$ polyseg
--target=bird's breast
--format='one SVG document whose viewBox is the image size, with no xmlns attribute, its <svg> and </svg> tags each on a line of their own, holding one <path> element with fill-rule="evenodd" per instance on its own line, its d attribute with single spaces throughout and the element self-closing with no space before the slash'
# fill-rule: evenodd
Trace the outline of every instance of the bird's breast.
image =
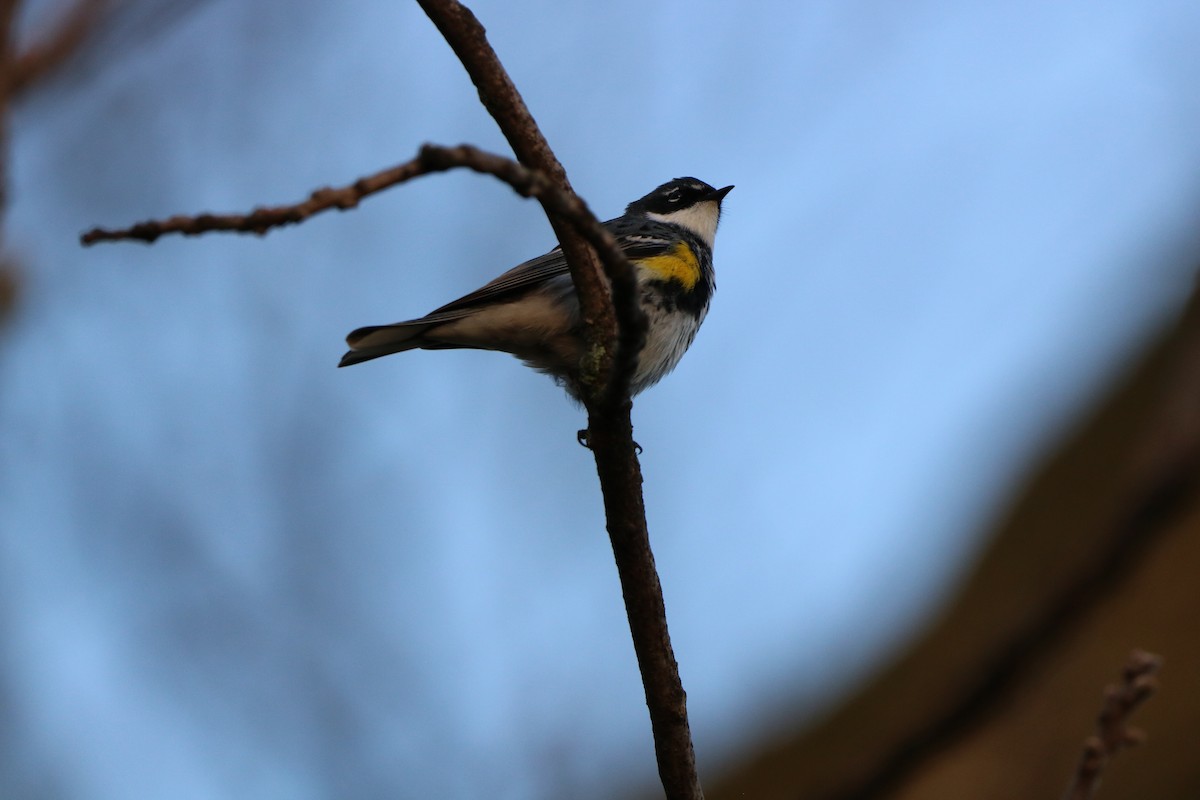
<svg viewBox="0 0 1200 800">
<path fill-rule="evenodd" d="M 690 246 L 685 242 L 679 242 L 670 252 L 638 260 L 639 267 L 650 272 L 653 279 L 665 282 L 677 281 L 687 290 L 693 289 L 701 277 L 701 270 L 698 258 Z"/>
</svg>

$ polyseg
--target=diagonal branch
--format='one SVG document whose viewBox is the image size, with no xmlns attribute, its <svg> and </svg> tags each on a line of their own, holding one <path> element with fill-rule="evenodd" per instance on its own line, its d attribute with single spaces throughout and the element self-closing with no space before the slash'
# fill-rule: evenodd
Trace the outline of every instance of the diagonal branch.
<svg viewBox="0 0 1200 800">
<path fill-rule="evenodd" d="M 573 229 L 560 223 L 548 207 L 546 213 L 565 255 L 580 301 L 586 350 L 589 354 L 581 378 L 592 400 L 620 406 L 628 392 L 628 382 L 636 365 L 636 353 L 640 350 L 646 323 L 637 300 L 636 284 L 632 268 L 607 271 L 607 282 L 602 275 L 594 255 Z M 564 169 L 545 139 L 522 98 L 487 39 L 485 29 L 468 7 L 454 0 L 416 0 L 457 55 L 477 89 L 481 101 L 495 121 L 521 163 L 544 174 L 558 189 L 574 194 Z M 611 302 L 608 297 L 610 284 L 614 296 Z"/>
<path fill-rule="evenodd" d="M 10 79 L 9 90 L 13 96 L 17 96 L 57 69 L 77 53 L 94 29 L 108 4 L 107 0 L 78 0 L 75 4 L 46 36 L 22 52 L 15 58 Z"/>
</svg>

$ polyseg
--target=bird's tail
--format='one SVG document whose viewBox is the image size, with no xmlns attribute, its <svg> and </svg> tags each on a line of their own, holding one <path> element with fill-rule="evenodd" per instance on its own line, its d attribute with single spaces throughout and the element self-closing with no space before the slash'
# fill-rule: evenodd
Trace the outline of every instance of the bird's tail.
<svg viewBox="0 0 1200 800">
<path fill-rule="evenodd" d="M 358 328 L 350 333 L 346 340 L 350 350 L 343 355 L 338 366 L 345 367 L 388 355 L 426 346 L 420 337 L 433 325 L 420 320 L 393 324 Z"/>
</svg>

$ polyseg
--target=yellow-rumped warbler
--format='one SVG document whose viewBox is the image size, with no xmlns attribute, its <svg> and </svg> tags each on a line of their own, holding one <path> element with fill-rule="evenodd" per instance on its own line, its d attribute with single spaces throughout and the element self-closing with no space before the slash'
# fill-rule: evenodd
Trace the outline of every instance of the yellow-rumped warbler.
<svg viewBox="0 0 1200 800">
<path fill-rule="evenodd" d="M 561 248 L 516 266 L 483 287 L 416 320 L 356 329 L 346 337 L 350 348 L 338 365 L 348 366 L 390 354 L 415 349 L 435 350 L 465 348 L 502 351 L 515 355 L 530 366 L 553 376 L 576 400 L 580 398 L 579 372 L 583 348 L 579 302 Z M 632 396 L 653 385 L 672 370 L 692 342 L 706 314 L 715 287 L 712 251 L 723 199 L 733 186 L 717 189 L 695 178 L 679 178 L 664 184 L 627 207 L 624 215 L 604 223 L 636 269 L 642 307 L 648 318 L 647 335 L 629 386 Z"/>
</svg>

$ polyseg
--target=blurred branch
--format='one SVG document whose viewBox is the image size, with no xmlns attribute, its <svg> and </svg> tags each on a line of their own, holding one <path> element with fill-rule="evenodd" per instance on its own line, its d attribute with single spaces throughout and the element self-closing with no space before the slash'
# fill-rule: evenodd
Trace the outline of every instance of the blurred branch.
<svg viewBox="0 0 1200 800">
<path fill-rule="evenodd" d="M 1062 800 L 1091 800 L 1099 789 L 1101 775 L 1109 760 L 1123 749 L 1142 743 L 1145 737 L 1141 731 L 1128 726 L 1128 720 L 1132 713 L 1157 690 L 1155 677 L 1161 665 L 1161 660 L 1158 656 L 1141 651 L 1133 651 L 1123 670 L 1120 682 L 1106 687 L 1103 705 L 1096 724 L 1096 734 L 1086 740 L 1072 783 Z"/>
<path fill-rule="evenodd" d="M 15 307 L 20 287 L 17 271 L 7 258 L 0 258 L 0 326 L 4 323 Z"/>
<path fill-rule="evenodd" d="M 995 643 L 974 679 L 953 702 L 919 724 L 852 786 L 829 795 L 830 800 L 875 800 L 886 796 L 920 768 L 999 708 L 1017 686 L 1036 668 L 1040 658 L 1066 637 L 1091 611 L 1137 569 L 1144 559 L 1193 506 L 1200 488 L 1200 317 L 1200 303 L 1193 297 L 1190 322 L 1181 325 L 1185 337 L 1177 357 L 1176 371 L 1141 436 L 1140 462 L 1123 505 L 1106 535 L 1096 535 L 1094 549 L 1080 554 L 1081 566 L 1027 622 L 1006 638 Z"/>
<path fill-rule="evenodd" d="M 16 17 L 23 5 L 19 0 L 1 0 L 0 5 L 0 218 L 7 211 L 8 189 L 8 118 L 12 103 L 27 91 L 38 86 L 46 77 L 76 53 L 94 30 L 106 0 L 79 0 L 45 38 L 23 52 L 18 52 L 14 27 Z M 0 263 L 0 322 L 9 314 L 16 303 L 20 282 L 16 263 L 5 257 Z M 4 240 L 0 232 L 0 247 Z"/>
<path fill-rule="evenodd" d="M 8 203 L 9 114 L 14 78 L 14 21 L 20 5 L 19 0 L 0 0 L 0 256 L 6 244 L 4 226 Z M 15 303 L 19 283 L 16 277 L 16 272 L 8 258 L 4 257 L 0 264 L 0 322 L 6 317 Z"/>
<path fill-rule="evenodd" d="M 7 165 L 7 145 L 8 115 L 14 69 L 13 43 L 14 35 L 13 27 L 16 14 L 20 4 L 18 0 L 0 0 L 0 215 L 6 207 Z"/>
<path fill-rule="evenodd" d="M 12 51 L 14 40 L 14 21 L 21 4 L 19 0 L 0 0 L 0 87 L 5 112 L 10 94 L 13 81 L 14 59 Z"/>
<path fill-rule="evenodd" d="M 121 230 L 92 229 L 81 236 L 82 244 L 128 239 L 152 242 L 165 233 L 196 235 L 210 231 L 265 232 L 275 227 L 299 223 L 325 210 L 354 208 L 364 197 L 429 172 L 464 166 L 499 177 L 523 195 L 539 199 L 562 247 L 580 301 L 586 355 L 580 369 L 589 418 L 588 443 L 596 460 L 610 535 L 651 721 L 660 776 L 668 799 L 699 800 L 703 795 L 697 774 L 684 693 L 669 636 L 661 587 L 650 546 L 641 489 L 642 477 L 633 442 L 629 384 L 645 334 L 646 319 L 640 308 L 635 272 L 608 233 L 572 189 L 563 170 L 487 40 L 485 31 L 469 9 L 454 0 L 417 0 L 465 66 L 484 103 L 513 148 L 520 164 L 465 146 L 455 148 L 423 147 L 418 158 L 337 189 L 319 189 L 302 203 L 257 209 L 248 214 L 181 216 L 143 222 Z"/>
<path fill-rule="evenodd" d="M 79 0 L 71 9 L 45 37 L 16 56 L 10 78 L 9 89 L 11 96 L 17 96 L 58 68 L 79 51 L 80 47 L 90 36 L 107 6 L 106 0 Z"/>
<path fill-rule="evenodd" d="M 39 96 L 52 90 L 52 85 L 63 93 L 57 100 L 67 101 L 70 91 L 75 91 L 132 55 L 167 38 L 173 29 L 189 16 L 211 4 L 213 0 L 77 0 L 68 13 L 58 15 L 59 22 L 52 32 L 42 36 L 22 55 L 33 58 L 25 68 L 39 73 L 38 79 L 30 82 Z M 61 46 L 76 32 L 85 34 L 69 48 Z M 93 14 L 90 24 L 78 19 Z"/>
</svg>

